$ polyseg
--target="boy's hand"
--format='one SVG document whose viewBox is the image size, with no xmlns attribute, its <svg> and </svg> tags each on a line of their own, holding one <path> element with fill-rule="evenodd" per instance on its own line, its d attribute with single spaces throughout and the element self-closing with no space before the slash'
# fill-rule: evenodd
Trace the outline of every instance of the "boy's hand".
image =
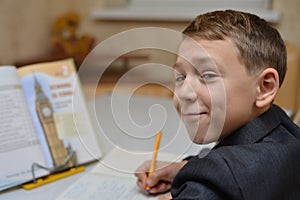
<svg viewBox="0 0 300 200">
<path fill-rule="evenodd" d="M 160 196 L 159 199 L 160 200 L 171 200 L 172 198 L 171 194 L 170 193 L 164 196 Z"/>
<path fill-rule="evenodd" d="M 170 190 L 172 182 L 174 178 L 179 171 L 187 162 L 188 161 L 176 162 L 167 162 L 157 161 L 156 164 L 155 170 L 151 175 L 149 178 L 147 175 L 150 168 L 151 162 L 152 161 L 146 161 L 136 170 L 135 175 L 138 179 L 137 184 L 140 189 L 144 191 L 147 185 L 151 187 L 149 193 L 153 194 L 157 194 L 166 192 Z"/>
</svg>

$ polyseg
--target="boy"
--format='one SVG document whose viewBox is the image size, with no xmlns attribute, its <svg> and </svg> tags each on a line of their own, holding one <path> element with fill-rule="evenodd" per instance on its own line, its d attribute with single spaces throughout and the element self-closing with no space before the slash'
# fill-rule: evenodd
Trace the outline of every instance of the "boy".
<svg viewBox="0 0 300 200">
<path fill-rule="evenodd" d="M 146 162 L 137 169 L 136 174 L 138 178 L 137 184 L 143 191 L 147 185 L 151 187 L 150 194 L 156 194 L 165 192 L 171 189 L 171 194 L 160 199 L 282 199 L 300 199 L 300 130 L 281 109 L 272 103 L 283 80 L 286 72 L 286 52 L 285 45 L 278 32 L 265 21 L 254 15 L 237 11 L 227 10 L 208 13 L 198 16 L 183 32 L 186 36 L 181 44 L 178 57 L 174 66 L 175 72 L 174 104 L 193 142 L 200 144 L 216 141 L 216 145 L 205 157 L 195 156 L 178 163 L 157 162 L 156 170 L 149 178 L 146 173 L 149 169 L 150 162 Z"/>
</svg>

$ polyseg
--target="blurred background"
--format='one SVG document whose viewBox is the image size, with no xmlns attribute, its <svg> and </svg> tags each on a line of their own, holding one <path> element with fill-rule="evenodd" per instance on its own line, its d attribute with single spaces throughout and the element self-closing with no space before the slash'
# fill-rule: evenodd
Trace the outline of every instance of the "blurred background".
<svg viewBox="0 0 300 200">
<path fill-rule="evenodd" d="M 137 27 L 150 26 L 166 27 L 180 31 L 188 24 L 188 21 L 154 21 L 148 20 L 142 21 L 136 20 L 128 21 L 124 21 L 120 18 L 115 20 L 102 20 L 93 18 L 91 14 L 92 10 L 99 8 L 99 9 L 124 6 L 129 1 L 123 0 L 66 0 L 62 1 L 58 0 L 25 0 L 0 0 L 0 24 L 1 28 L 0 35 L 0 64 L 10 64 L 22 60 L 30 59 L 34 57 L 43 56 L 49 53 L 51 49 L 51 39 L 53 35 L 53 21 L 60 16 L 70 11 L 76 11 L 80 16 L 80 25 L 78 28 L 80 33 L 86 33 L 92 35 L 98 43 L 113 35 L 122 31 Z M 281 16 L 278 22 L 273 24 L 280 32 L 286 41 L 300 48 L 300 1 L 296 0 L 272 0 L 272 10 L 277 11 Z"/>
<path fill-rule="evenodd" d="M 288 45 L 289 72 L 281 93 L 278 97 L 279 104 L 296 112 L 300 106 L 299 82 L 300 66 L 299 54 L 300 44 L 300 0 L 254 0 L 253 3 L 264 4 L 259 10 L 256 5 L 252 6 L 249 0 L 214 0 L 215 4 L 201 6 L 201 1 L 208 2 L 204 0 L 191 0 L 187 1 L 173 0 L 65 0 L 25 0 L 0 0 L 0 65 L 15 65 L 20 66 L 33 63 L 59 59 L 66 57 L 74 57 L 78 68 L 89 51 L 98 44 L 113 35 L 129 29 L 140 27 L 162 27 L 182 31 L 189 23 L 192 18 L 198 13 L 206 11 L 203 6 L 212 9 L 228 5 L 239 1 L 238 7 L 245 5 L 245 9 L 250 6 L 250 10 L 258 13 L 269 21 L 273 26 L 277 28 Z M 112 82 L 120 77 L 122 73 L 131 67 L 143 63 L 152 62 L 172 66 L 176 56 L 166 52 L 146 50 L 125 55 L 113 64 L 120 67 L 108 71 L 104 82 Z M 165 82 L 170 82 L 170 74 L 159 73 L 161 79 L 165 79 Z M 167 92 L 163 91 L 161 95 L 171 96 L 169 89 Z M 158 36 L 157 40 L 165 40 Z M 104 90 L 110 90 L 110 86 Z M 182 5 L 187 6 L 191 4 L 183 9 Z M 180 13 L 181 8 L 184 12 Z"/>
</svg>

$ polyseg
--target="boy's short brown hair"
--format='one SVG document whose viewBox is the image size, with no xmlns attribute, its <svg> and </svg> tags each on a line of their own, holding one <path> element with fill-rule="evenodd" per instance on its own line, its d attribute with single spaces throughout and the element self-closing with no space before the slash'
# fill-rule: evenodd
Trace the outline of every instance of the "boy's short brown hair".
<svg viewBox="0 0 300 200">
<path fill-rule="evenodd" d="M 256 73 L 267 67 L 271 67 L 277 70 L 279 75 L 279 85 L 281 85 L 284 79 L 287 70 L 286 61 L 286 47 L 278 31 L 272 27 L 269 23 L 255 15 L 243 12 L 228 10 L 223 11 L 216 11 L 197 16 L 183 32 L 186 35 L 190 37 L 211 40 L 223 40 L 227 38 L 231 39 L 239 50 L 240 58 L 245 65 L 249 73 Z"/>
</svg>

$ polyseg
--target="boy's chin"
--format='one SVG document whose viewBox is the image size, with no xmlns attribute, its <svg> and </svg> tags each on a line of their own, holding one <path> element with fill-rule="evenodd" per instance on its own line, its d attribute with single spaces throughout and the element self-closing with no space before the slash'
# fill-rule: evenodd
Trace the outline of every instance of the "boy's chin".
<svg viewBox="0 0 300 200">
<path fill-rule="evenodd" d="M 219 140 L 219 136 L 221 135 L 218 134 L 216 135 L 204 133 L 205 134 L 199 134 L 199 133 L 195 135 L 196 134 L 191 134 L 189 133 L 190 140 L 194 143 L 197 144 L 207 144 L 211 143 L 216 142 Z"/>
</svg>

